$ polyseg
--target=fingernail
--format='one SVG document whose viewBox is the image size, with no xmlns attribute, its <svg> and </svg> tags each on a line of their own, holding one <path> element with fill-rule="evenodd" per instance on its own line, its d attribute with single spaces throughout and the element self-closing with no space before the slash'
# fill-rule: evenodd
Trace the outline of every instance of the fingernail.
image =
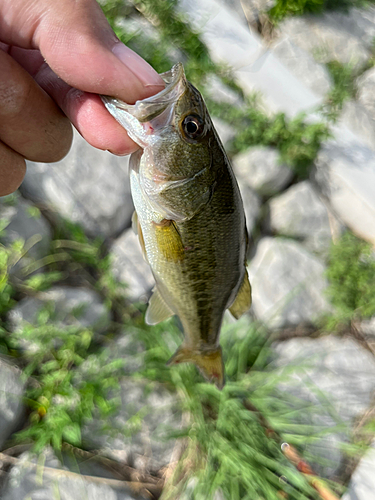
<svg viewBox="0 0 375 500">
<path fill-rule="evenodd" d="M 163 81 L 156 71 L 143 59 L 137 54 L 121 42 L 117 42 L 112 49 L 112 51 L 117 58 L 130 69 L 139 80 L 146 86 L 155 85 L 164 87 L 165 85 Z"/>
</svg>

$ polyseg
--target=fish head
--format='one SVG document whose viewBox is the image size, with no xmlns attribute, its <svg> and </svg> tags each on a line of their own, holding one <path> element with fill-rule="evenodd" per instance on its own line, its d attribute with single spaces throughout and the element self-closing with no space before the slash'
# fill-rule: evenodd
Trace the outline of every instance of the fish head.
<svg viewBox="0 0 375 500">
<path fill-rule="evenodd" d="M 186 78 L 182 64 L 178 63 L 168 72 L 161 74 L 166 87 L 158 94 L 130 105 L 113 98 L 102 96 L 107 109 L 126 130 L 128 134 L 143 150 L 142 157 L 138 154 L 137 161 L 132 163 L 132 168 L 139 173 L 141 185 L 146 195 L 164 214 L 168 218 L 175 220 L 183 220 L 191 217 L 201 205 L 209 199 L 214 178 L 212 170 L 212 145 L 217 137 L 204 101 L 200 93 Z"/>
</svg>

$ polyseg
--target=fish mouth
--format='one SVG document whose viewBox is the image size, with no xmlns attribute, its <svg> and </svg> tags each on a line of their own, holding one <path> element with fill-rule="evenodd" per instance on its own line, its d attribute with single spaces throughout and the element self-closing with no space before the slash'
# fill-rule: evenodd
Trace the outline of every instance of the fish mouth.
<svg viewBox="0 0 375 500">
<path fill-rule="evenodd" d="M 110 113 L 127 131 L 133 140 L 134 140 L 143 147 L 150 141 L 145 140 L 147 135 L 150 135 L 153 131 L 169 124 L 172 117 L 175 104 L 186 90 L 187 83 L 182 63 L 177 63 L 172 67 L 170 71 L 160 74 L 161 77 L 165 83 L 165 88 L 161 91 L 153 96 L 139 101 L 132 105 L 126 103 L 118 99 L 107 96 L 100 96 L 103 102 Z M 134 120 L 138 122 L 138 127 Z"/>
</svg>

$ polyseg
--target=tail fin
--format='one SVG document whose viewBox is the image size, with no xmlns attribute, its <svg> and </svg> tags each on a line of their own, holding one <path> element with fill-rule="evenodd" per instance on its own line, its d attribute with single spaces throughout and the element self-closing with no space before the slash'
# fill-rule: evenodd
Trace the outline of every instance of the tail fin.
<svg viewBox="0 0 375 500">
<path fill-rule="evenodd" d="M 212 351 L 206 352 L 194 351 L 185 346 L 181 346 L 172 357 L 167 364 L 176 364 L 188 362 L 192 362 L 197 366 L 201 373 L 209 382 L 213 382 L 219 389 L 222 389 L 225 383 L 224 376 L 224 366 L 222 358 L 222 350 L 220 346 Z"/>
</svg>

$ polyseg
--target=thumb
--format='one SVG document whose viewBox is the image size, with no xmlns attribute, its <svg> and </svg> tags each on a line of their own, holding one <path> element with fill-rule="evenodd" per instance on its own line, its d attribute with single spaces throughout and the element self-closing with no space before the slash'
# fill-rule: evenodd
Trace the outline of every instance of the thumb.
<svg viewBox="0 0 375 500">
<path fill-rule="evenodd" d="M 100 7 L 95 0 L 60 0 L 51 4 L 50 0 L 0 0 L 0 17 L 3 21 L 0 31 L 3 42 L 25 48 L 38 48 L 51 69 L 63 80 L 71 86 L 86 92 L 110 95 L 131 103 L 154 94 L 164 86 L 163 81 L 148 63 L 119 41 L 109 25 Z"/>
</svg>

